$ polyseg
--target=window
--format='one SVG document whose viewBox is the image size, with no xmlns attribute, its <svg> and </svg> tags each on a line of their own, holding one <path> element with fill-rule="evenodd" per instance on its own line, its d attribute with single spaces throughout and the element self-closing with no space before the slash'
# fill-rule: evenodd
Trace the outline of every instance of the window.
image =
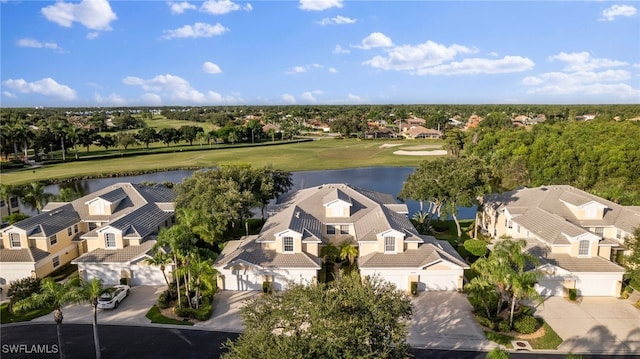
<svg viewBox="0 0 640 359">
<path fill-rule="evenodd" d="M 604 227 L 595 227 L 594 230 L 595 233 L 601 236 L 603 236 L 604 232 Z"/>
<path fill-rule="evenodd" d="M 57 242 L 57 235 L 56 234 L 52 235 L 49 239 L 50 241 L 50 245 L 52 246 L 56 244 Z"/>
<path fill-rule="evenodd" d="M 395 237 L 388 236 L 390 237 L 384 237 L 384 248 L 385 252 L 395 252 L 396 250 L 396 241 Z"/>
<path fill-rule="evenodd" d="M 54 268 L 60 265 L 59 256 L 54 256 L 56 257 L 53 257 L 52 261 L 53 265 Z"/>
<path fill-rule="evenodd" d="M 286 236 L 288 237 L 283 237 L 283 252 L 286 253 L 293 253 L 294 251 L 294 246 L 293 237 L 290 237 Z"/>
<path fill-rule="evenodd" d="M 326 231 L 327 235 L 335 235 L 336 233 L 336 229 L 334 225 L 327 225 L 326 227 Z"/>
<path fill-rule="evenodd" d="M 5 207 L 5 205 L 6 205 L 4 200 L 0 200 L 0 207 Z"/>
<path fill-rule="evenodd" d="M 344 235 L 345 234 L 349 234 L 349 225 L 340 225 L 340 234 Z"/>
<path fill-rule="evenodd" d="M 509 229 L 513 228 L 513 223 L 510 219 L 508 222 L 508 227 Z"/>
<path fill-rule="evenodd" d="M 596 218 L 597 216 L 597 208 L 593 207 L 587 207 L 585 210 L 585 217 L 588 218 Z"/>
<path fill-rule="evenodd" d="M 111 233 L 105 233 L 105 247 L 108 248 L 115 248 L 116 246 L 116 241 L 115 234 Z"/>
<path fill-rule="evenodd" d="M 78 233 L 78 226 L 76 223 L 74 226 L 74 233 Z"/>
<path fill-rule="evenodd" d="M 11 248 L 20 248 L 21 246 L 20 235 L 17 233 L 9 233 L 10 243 Z"/>
<path fill-rule="evenodd" d="M 579 246 L 578 255 L 583 256 L 588 256 L 589 254 L 590 241 L 586 240 L 580 240 L 579 242 Z"/>
<path fill-rule="evenodd" d="M 17 197 L 13 197 L 11 198 L 10 199 L 10 207 L 15 208 L 13 207 L 18 207 L 19 205 L 18 199 Z"/>
<path fill-rule="evenodd" d="M 620 240 L 621 238 L 622 240 L 622 231 L 619 229 L 617 229 L 616 234 L 616 239 Z"/>
<path fill-rule="evenodd" d="M 67 231 L 69 237 L 70 236 L 74 233 L 73 232 L 72 227 L 69 227 Z"/>
<path fill-rule="evenodd" d="M 516 229 L 517 233 L 520 233 L 520 229 L 521 229 L 519 224 L 517 224 Z"/>
<path fill-rule="evenodd" d="M 97 228 L 97 226 L 96 222 L 88 222 L 88 227 L 90 232 L 91 231 Z"/>
</svg>

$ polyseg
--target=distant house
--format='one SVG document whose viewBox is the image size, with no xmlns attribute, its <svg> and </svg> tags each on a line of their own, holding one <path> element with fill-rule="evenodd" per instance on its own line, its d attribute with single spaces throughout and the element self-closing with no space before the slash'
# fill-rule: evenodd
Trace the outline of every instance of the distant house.
<svg viewBox="0 0 640 359">
<path fill-rule="evenodd" d="M 382 138 L 393 138 L 397 137 L 397 134 L 392 130 L 388 128 L 384 127 L 381 127 L 377 128 L 370 128 L 365 134 L 365 138 L 371 139 Z"/>
<path fill-rule="evenodd" d="M 19 202 L 18 197 L 14 196 L 10 198 L 9 203 L 6 203 L 5 200 L 0 200 L 0 218 L 4 218 L 10 214 L 20 212 Z"/>
<path fill-rule="evenodd" d="M 412 126 L 403 133 L 404 136 L 410 139 L 438 139 L 443 137 L 442 132 L 434 129 L 428 129 L 424 127 L 420 126 Z"/>
<path fill-rule="evenodd" d="M 580 121 L 588 121 L 592 120 L 596 118 L 596 114 L 583 114 L 585 115 L 581 115 L 575 116 L 575 120 Z"/>
<path fill-rule="evenodd" d="M 417 282 L 419 290 L 457 290 L 462 287 L 463 269 L 470 268 L 447 241 L 439 241 L 432 237 L 419 235 L 407 217 L 408 210 L 405 204 L 399 204 L 393 195 L 358 188 L 343 184 L 327 184 L 297 191 L 281 198 L 273 215 L 268 218 L 259 234 L 228 242 L 214 264 L 218 272 L 218 287 L 225 290 L 261 290 L 264 281 L 271 282 L 276 290 L 285 290 L 289 282 L 314 283 L 322 266 L 321 249 L 330 244 L 338 246 L 345 242 L 358 248 L 359 254 L 357 264 L 362 275 L 376 275 L 395 284 L 399 289 L 408 290 L 411 282 Z"/>
<path fill-rule="evenodd" d="M 483 230 L 496 239 L 506 236 L 527 241 L 527 251 L 537 256 L 541 263 L 540 269 L 545 273 L 545 277 L 539 281 L 537 289 L 543 296 L 557 296 L 565 294 L 568 289 L 575 288 L 581 296 L 619 296 L 624 268 L 615 263 L 616 257 L 625 251 L 623 244 L 625 238 L 632 235 L 634 228 L 640 226 L 640 207 L 621 206 L 610 201 L 566 185 L 554 185 L 534 188 L 525 188 L 508 192 L 488 195 L 483 198 L 483 210 L 480 222 Z"/>
<path fill-rule="evenodd" d="M 148 186 L 126 183 L 118 183 L 68 203 L 50 202 L 40 214 L 7 227 L 1 231 L 2 245 L 0 252 L 0 281 L 7 282 L 26 277 L 44 277 L 67 263 L 76 263 L 83 279 L 100 278 L 107 284 L 117 284 L 122 277 L 130 279 L 132 284 L 164 284 L 162 273 L 156 268 L 152 268 L 139 261 L 148 254 L 155 241 L 154 236 L 161 228 L 171 226 L 174 221 L 174 206 L 175 192 L 163 186 Z"/>
</svg>

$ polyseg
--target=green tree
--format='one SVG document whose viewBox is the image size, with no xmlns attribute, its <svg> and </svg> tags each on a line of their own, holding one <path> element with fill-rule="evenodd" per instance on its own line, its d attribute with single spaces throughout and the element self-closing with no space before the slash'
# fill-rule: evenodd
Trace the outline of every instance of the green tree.
<svg viewBox="0 0 640 359">
<path fill-rule="evenodd" d="M 267 296 L 249 300 L 241 310 L 246 329 L 235 342 L 229 341 L 225 344 L 229 351 L 222 356 L 226 359 L 237 358 L 283 358 L 409 358 L 406 340 L 412 310 L 410 300 L 403 291 L 399 291 L 391 284 L 376 277 L 361 278 L 355 271 L 327 284 L 314 284 L 306 285 L 291 283 L 286 291 L 277 296 Z"/>
<path fill-rule="evenodd" d="M 636 227 L 632 236 L 625 238 L 625 247 L 630 251 L 629 255 L 624 257 L 623 263 L 627 270 L 627 275 L 631 280 L 635 280 L 636 283 L 640 283 L 640 227 Z M 635 288 L 635 290 L 640 290 L 640 288 Z"/>
<path fill-rule="evenodd" d="M 0 184 L 0 199 L 6 204 L 8 212 L 8 215 L 11 215 L 11 199 L 14 197 L 20 197 L 20 188 L 13 185 Z"/>
<path fill-rule="evenodd" d="M 63 319 L 62 307 L 68 304 L 81 302 L 85 300 L 85 296 L 83 295 L 78 277 L 74 277 L 63 284 L 58 283 L 51 278 L 44 278 L 41 282 L 41 289 L 40 293 L 34 293 L 29 297 L 19 301 L 14 304 L 14 310 L 23 311 L 47 307 L 53 307 L 54 311 L 54 319 L 56 326 L 60 358 L 64 358 L 64 350 L 61 329 L 60 329 Z"/>
<path fill-rule="evenodd" d="M 57 201 L 64 202 L 70 202 L 83 196 L 78 192 L 75 189 L 71 188 L 61 188 L 59 191 L 58 195 L 54 196 L 54 197 Z"/>
<path fill-rule="evenodd" d="M 198 134 L 204 132 L 203 128 L 198 126 L 181 126 L 178 130 L 182 139 L 190 143 L 189 144 L 189 145 L 193 145 L 193 141 L 197 138 Z"/>
<path fill-rule="evenodd" d="M 345 242 L 342 242 L 339 248 L 340 252 L 340 259 L 344 261 L 347 260 L 350 266 L 350 267 L 354 265 L 356 258 L 358 255 L 358 248 L 355 246 L 350 244 L 348 241 L 343 241 Z"/>
<path fill-rule="evenodd" d="M 103 293 L 105 289 L 103 286 L 102 280 L 97 278 L 93 278 L 90 282 L 82 282 L 82 295 L 91 303 L 93 310 L 93 316 L 92 325 L 96 358 L 99 359 L 101 358 L 101 350 L 98 330 L 98 326 L 97 315 L 98 309 L 97 307 L 99 298 Z"/>
<path fill-rule="evenodd" d="M 33 182 L 23 188 L 23 197 L 24 201 L 39 213 L 44 208 L 45 204 L 51 200 L 55 195 L 45 192 L 45 185 L 41 182 Z"/>
<path fill-rule="evenodd" d="M 172 261 L 171 257 L 165 252 L 161 249 L 157 248 L 154 252 L 152 257 L 146 259 L 145 261 L 147 264 L 159 267 L 159 268 L 162 273 L 166 283 L 169 290 L 172 290 L 167 276 L 165 271 L 166 269 L 166 265 L 171 263 Z"/>
<path fill-rule="evenodd" d="M 135 134 L 133 133 L 127 132 L 123 132 L 125 133 L 121 133 L 117 134 L 116 139 L 117 143 L 125 149 L 123 150 L 127 150 L 128 147 L 137 144 L 137 140 Z"/>
<path fill-rule="evenodd" d="M 145 144 L 147 150 L 148 148 L 149 150 L 149 144 L 153 142 L 155 142 L 157 135 L 156 130 L 152 128 L 148 127 L 141 129 L 137 134 L 138 139 L 143 143 Z"/>
<path fill-rule="evenodd" d="M 465 135 L 461 130 L 454 129 L 445 133 L 444 141 L 445 139 L 445 144 L 444 148 L 454 157 L 459 157 L 461 152 L 464 147 Z"/>
</svg>

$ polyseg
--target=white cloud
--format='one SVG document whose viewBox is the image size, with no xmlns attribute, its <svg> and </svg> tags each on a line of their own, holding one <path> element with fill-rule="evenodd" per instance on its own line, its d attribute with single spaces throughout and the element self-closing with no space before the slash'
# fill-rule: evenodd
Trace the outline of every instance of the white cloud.
<svg viewBox="0 0 640 359">
<path fill-rule="evenodd" d="M 382 33 L 378 32 L 374 32 L 361 41 L 361 45 L 354 45 L 354 47 L 367 50 L 368 49 L 382 47 L 390 47 L 394 45 L 391 39 Z"/>
<path fill-rule="evenodd" d="M 145 104 L 154 105 L 158 105 L 162 104 L 162 99 L 158 94 L 150 93 L 144 93 L 140 98 L 140 102 Z"/>
<path fill-rule="evenodd" d="M 63 50 L 60 46 L 53 42 L 41 42 L 35 39 L 29 38 L 25 38 L 18 40 L 18 46 L 22 47 L 37 48 L 43 48 L 55 50 L 62 52 Z"/>
<path fill-rule="evenodd" d="M 497 52 L 493 51 L 489 53 L 488 54 L 488 55 L 494 57 L 498 57 L 499 55 Z"/>
<path fill-rule="evenodd" d="M 302 93 L 301 98 L 303 100 L 310 103 L 316 103 L 317 101 L 315 95 L 321 95 L 323 92 L 319 90 L 315 90 L 313 91 L 309 91 Z"/>
<path fill-rule="evenodd" d="M 2 94 L 6 97 L 14 99 L 18 97 L 14 94 L 8 91 L 3 91 Z"/>
<path fill-rule="evenodd" d="M 246 11 L 250 11 L 253 9 L 251 4 L 248 3 L 242 6 L 229 0 L 209 0 L 204 2 L 200 8 L 200 11 L 216 15 L 226 14 L 230 12 L 235 11 L 242 9 Z"/>
<path fill-rule="evenodd" d="M 187 10 L 194 10 L 198 7 L 188 2 L 171 2 L 171 1 L 167 3 L 169 5 L 171 13 L 174 14 L 181 14 L 185 12 Z"/>
<path fill-rule="evenodd" d="M 178 76 L 167 74 L 165 75 L 158 75 L 151 79 L 146 80 L 138 77 L 130 76 L 123 79 L 123 83 L 129 85 L 140 86 L 144 91 L 166 96 L 174 103 L 220 104 L 221 103 L 227 104 L 244 102 L 241 98 L 233 96 L 225 96 L 213 91 L 201 92 L 193 88 L 188 81 Z"/>
<path fill-rule="evenodd" d="M 51 78 L 44 78 L 40 80 L 32 82 L 28 82 L 23 79 L 10 79 L 3 82 L 6 87 L 17 92 L 27 94 L 39 94 L 44 96 L 56 98 L 62 100 L 72 100 L 76 99 L 76 92 L 68 86 L 60 84 Z"/>
<path fill-rule="evenodd" d="M 281 97 L 284 102 L 291 104 L 295 104 L 296 102 L 296 100 L 294 96 L 290 94 L 286 93 L 281 96 Z"/>
<path fill-rule="evenodd" d="M 86 36 L 87 39 L 92 40 L 98 37 L 99 35 L 99 33 L 97 32 L 89 32 Z"/>
<path fill-rule="evenodd" d="M 338 15 L 338 16 L 331 18 L 324 18 L 316 23 L 324 26 L 327 25 L 334 25 L 351 24 L 355 23 L 358 19 L 353 19 L 351 18 Z"/>
<path fill-rule="evenodd" d="M 625 16 L 627 17 L 635 15 L 637 13 L 637 9 L 633 6 L 629 5 L 612 5 L 612 6 L 602 11 L 602 18 L 598 19 L 601 21 L 613 21 L 616 17 L 621 16 Z"/>
<path fill-rule="evenodd" d="M 300 0 L 299 4 L 299 8 L 303 10 L 310 11 L 322 11 L 333 7 L 342 8 L 343 4 L 342 5 L 343 0 Z"/>
<path fill-rule="evenodd" d="M 333 51 L 333 53 L 338 54 L 346 54 L 350 53 L 350 50 L 342 48 L 340 45 L 336 45 Z"/>
<path fill-rule="evenodd" d="M 607 68 L 628 65 L 628 63 L 604 58 L 592 58 L 588 52 L 584 51 L 585 52 L 569 53 L 562 52 L 560 53 L 549 57 L 550 61 L 558 60 L 566 63 L 564 70 L 567 71 L 589 71 L 601 68 Z"/>
<path fill-rule="evenodd" d="M 295 66 L 284 72 L 287 74 L 295 74 L 308 72 L 309 70 L 322 68 L 323 66 L 319 64 L 307 64 L 309 65 L 299 66 L 301 65 Z"/>
<path fill-rule="evenodd" d="M 330 67 L 328 70 L 329 73 L 338 73 L 338 70 L 333 67 Z"/>
<path fill-rule="evenodd" d="M 558 72 L 553 72 L 543 73 L 536 76 L 528 76 L 523 79 L 522 83 L 527 86 L 536 86 L 527 91 L 529 93 L 538 93 L 556 95 L 563 95 L 580 93 L 588 95 L 611 95 L 621 98 L 638 98 L 640 95 L 640 90 L 632 87 L 624 82 L 631 79 L 631 74 L 625 70 L 610 70 L 600 71 L 602 72 L 584 71 L 579 71 L 570 73 Z"/>
<path fill-rule="evenodd" d="M 69 3 L 61 1 L 41 9 L 42 14 L 50 21 L 64 27 L 71 27 L 73 22 L 77 22 L 89 29 L 94 30 L 111 30 L 110 23 L 118 18 L 112 10 L 107 0 L 84 0 L 79 3 Z"/>
<path fill-rule="evenodd" d="M 454 62 L 420 69 L 415 72 L 419 75 L 461 75 L 484 74 L 493 74 L 519 72 L 530 70 L 534 67 L 534 62 L 528 58 L 517 56 L 506 56 L 500 59 L 469 58 L 458 62 Z"/>
<path fill-rule="evenodd" d="M 363 63 L 375 68 L 386 70 L 407 71 L 415 71 L 429 67 L 439 65 L 446 61 L 451 60 L 459 54 L 478 53 L 477 49 L 454 44 L 450 46 L 446 46 L 429 40 L 429 41 L 415 46 L 407 45 L 397 46 L 391 49 L 386 50 L 387 56 L 376 56 L 371 59 Z"/>
<path fill-rule="evenodd" d="M 212 74 L 218 74 L 222 72 L 222 71 L 218 65 L 211 62 L 205 62 L 202 66 L 202 68 L 205 73 Z"/>
<path fill-rule="evenodd" d="M 211 37 L 222 34 L 230 30 L 226 28 L 219 23 L 213 25 L 201 22 L 197 22 L 193 25 L 186 25 L 182 27 L 172 30 L 165 30 L 163 38 L 167 39 L 178 38 L 188 38 Z"/>
<path fill-rule="evenodd" d="M 106 97 L 104 97 L 97 93 L 95 93 L 94 96 L 94 101 L 99 104 L 107 105 L 120 106 L 126 105 L 128 104 L 126 99 L 125 99 L 121 96 L 117 94 L 112 94 Z"/>
</svg>

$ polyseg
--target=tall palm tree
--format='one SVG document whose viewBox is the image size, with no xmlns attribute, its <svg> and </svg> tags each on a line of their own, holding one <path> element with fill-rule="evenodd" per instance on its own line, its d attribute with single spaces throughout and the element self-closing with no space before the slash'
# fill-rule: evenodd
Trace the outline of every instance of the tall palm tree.
<svg viewBox="0 0 640 359">
<path fill-rule="evenodd" d="M 53 198 L 53 194 L 47 193 L 45 191 L 45 185 L 41 182 L 32 182 L 24 188 L 23 198 L 34 210 L 36 208 L 38 215 L 46 203 Z"/>
<path fill-rule="evenodd" d="M 543 299 L 535 289 L 535 285 L 538 281 L 540 275 L 540 271 L 528 271 L 526 272 L 519 272 L 511 278 L 511 283 L 512 293 L 510 313 L 510 327 L 513 327 L 513 320 L 516 303 L 523 299 L 530 298 L 539 302 Z"/>
<path fill-rule="evenodd" d="M 44 278 L 41 282 L 41 289 L 40 293 L 34 293 L 29 297 L 19 301 L 14 304 L 14 309 L 20 311 L 53 306 L 54 310 L 54 320 L 56 324 L 59 351 L 61 359 L 64 359 L 64 350 L 61 330 L 61 326 L 63 319 L 62 307 L 67 304 L 82 302 L 85 298 L 79 285 L 79 277 L 75 277 L 62 284 L 58 283 L 51 278 Z"/>
<path fill-rule="evenodd" d="M 85 298 L 89 300 L 93 308 L 93 319 L 92 323 L 94 342 L 95 349 L 96 359 L 101 359 L 101 349 L 100 345 L 98 329 L 97 324 L 97 310 L 98 300 L 106 288 L 103 287 L 102 279 L 95 278 L 89 282 L 83 282 L 82 290 Z"/>
<path fill-rule="evenodd" d="M 348 260 L 350 267 L 351 268 L 354 264 L 355 260 L 358 255 L 358 249 L 357 247 L 352 245 L 346 241 L 345 241 L 343 242 L 342 242 L 339 249 L 340 249 L 340 259 L 344 261 L 344 260 Z"/>
<path fill-rule="evenodd" d="M 7 207 L 8 211 L 8 215 L 11 215 L 11 198 L 17 195 L 18 189 L 16 186 L 12 185 L 0 184 L 0 199 L 2 199 L 5 203 Z"/>
<path fill-rule="evenodd" d="M 200 295 L 200 291 L 202 286 L 211 291 L 215 288 L 213 280 L 216 272 L 213 268 L 211 260 L 202 258 L 196 251 L 191 254 L 192 258 L 190 262 L 190 269 L 193 275 L 195 291 L 195 309 L 199 309 Z"/>
<path fill-rule="evenodd" d="M 166 265 L 172 261 L 170 256 L 162 250 L 156 249 L 152 257 L 146 259 L 146 263 L 150 265 L 158 266 L 162 273 L 168 288 L 171 290 L 171 287 L 167 276 L 165 271 L 166 269 Z"/>
<path fill-rule="evenodd" d="M 181 307 L 181 293 L 180 278 L 178 274 L 182 261 L 189 253 L 194 244 L 192 233 L 184 226 L 180 224 L 177 224 L 167 229 L 163 229 L 159 232 L 156 247 L 169 247 L 173 260 L 173 277 L 176 281 L 178 306 Z"/>
</svg>

